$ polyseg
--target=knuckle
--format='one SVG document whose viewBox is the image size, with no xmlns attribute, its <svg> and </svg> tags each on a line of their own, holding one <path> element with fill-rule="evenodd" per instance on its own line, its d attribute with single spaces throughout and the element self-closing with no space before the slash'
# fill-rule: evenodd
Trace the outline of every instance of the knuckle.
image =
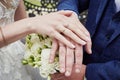
<svg viewBox="0 0 120 80">
<path fill-rule="evenodd" d="M 76 63 L 75 66 L 77 68 L 81 68 L 81 64 L 80 63 Z"/>
<path fill-rule="evenodd" d="M 66 70 L 70 71 L 71 70 L 73 65 L 71 64 L 67 64 L 66 66 Z"/>
<path fill-rule="evenodd" d="M 55 24 L 57 25 L 55 26 L 57 30 L 62 31 L 62 27 L 61 23 L 57 23 L 59 24 Z"/>
<path fill-rule="evenodd" d="M 63 17 L 65 17 L 61 15 L 58 17 L 58 21 L 63 22 L 64 21 Z"/>
<path fill-rule="evenodd" d="M 63 56 L 64 56 L 65 52 L 63 49 L 59 51 L 60 55 Z"/>
<path fill-rule="evenodd" d="M 73 56 L 73 51 L 71 50 L 67 50 L 67 52 L 66 56 L 70 58 L 74 57 Z"/>
<path fill-rule="evenodd" d="M 91 39 L 89 38 L 86 40 L 88 44 L 92 44 Z"/>
<path fill-rule="evenodd" d="M 55 35 L 55 31 L 51 29 L 50 31 L 49 29 L 48 35 L 49 33 L 52 37 L 53 36 Z"/>
<path fill-rule="evenodd" d="M 66 56 L 68 57 L 72 57 L 72 54 L 71 53 L 67 53 Z"/>
<path fill-rule="evenodd" d="M 90 44 L 91 42 L 92 41 L 88 38 L 86 38 L 85 41 L 86 43 Z"/>
<path fill-rule="evenodd" d="M 56 29 L 57 28 L 61 27 L 61 25 L 60 21 L 57 21 L 53 23 L 53 25 Z"/>
<path fill-rule="evenodd" d="M 79 58 L 83 57 L 82 56 L 82 54 L 78 52 L 77 54 L 76 52 L 76 57 Z"/>
<path fill-rule="evenodd" d="M 66 65 L 66 69 L 69 70 L 71 69 L 72 65 L 71 63 L 67 63 Z"/>
<path fill-rule="evenodd" d="M 78 50 L 76 53 L 77 58 L 78 57 L 81 57 L 82 55 L 81 50 Z"/>
<path fill-rule="evenodd" d="M 88 45 L 92 45 L 92 43 L 93 42 L 89 41 Z"/>
<path fill-rule="evenodd" d="M 65 63 L 64 59 L 60 59 L 59 64 L 60 62 L 60 66 L 64 66 L 64 62 Z"/>
</svg>

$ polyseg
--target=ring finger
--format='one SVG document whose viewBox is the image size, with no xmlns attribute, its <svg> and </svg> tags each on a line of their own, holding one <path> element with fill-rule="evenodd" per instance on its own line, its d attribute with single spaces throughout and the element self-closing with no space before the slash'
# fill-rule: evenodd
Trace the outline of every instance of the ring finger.
<svg viewBox="0 0 120 80">
<path fill-rule="evenodd" d="M 66 59 L 66 70 L 65 74 L 66 76 L 70 76 L 71 75 L 74 62 L 74 49 L 72 49 L 68 47 L 67 46 Z"/>
<path fill-rule="evenodd" d="M 59 58 L 60 68 L 60 72 L 63 73 L 65 72 L 65 60 L 66 48 L 64 44 L 60 42 L 59 43 Z"/>
<path fill-rule="evenodd" d="M 64 27 L 61 25 L 60 25 L 56 27 L 58 31 L 62 33 L 73 40 L 79 44 L 84 45 L 87 43 L 81 39 L 73 32 L 69 29 Z"/>
</svg>

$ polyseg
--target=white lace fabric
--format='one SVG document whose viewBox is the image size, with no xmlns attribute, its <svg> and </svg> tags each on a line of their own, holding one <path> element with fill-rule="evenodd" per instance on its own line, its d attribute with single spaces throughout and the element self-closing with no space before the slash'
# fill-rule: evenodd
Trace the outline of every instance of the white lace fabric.
<svg viewBox="0 0 120 80">
<path fill-rule="evenodd" d="M 0 80 L 31 80 L 31 79 L 28 73 L 27 72 L 26 67 L 21 64 L 21 58 L 22 60 L 24 53 L 25 55 L 25 50 L 24 45 L 19 41 L 17 41 L 9 45 L 2 48 L 0 48 Z M 8 9 L 4 8 L 0 3 L 0 26 L 4 27 L 4 26 L 13 22 L 14 22 L 14 17 L 15 11 L 19 3 L 19 0 L 13 0 L 12 2 L 12 6 L 14 6 L 14 8 Z"/>
</svg>

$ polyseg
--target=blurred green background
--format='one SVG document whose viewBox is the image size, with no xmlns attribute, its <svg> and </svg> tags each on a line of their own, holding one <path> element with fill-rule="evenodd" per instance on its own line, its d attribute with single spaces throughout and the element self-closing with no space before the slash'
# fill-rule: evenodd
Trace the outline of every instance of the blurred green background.
<svg viewBox="0 0 120 80">
<path fill-rule="evenodd" d="M 58 0 L 24 0 L 24 1 L 28 15 L 31 17 L 33 17 L 39 15 L 43 15 L 47 13 L 54 12 L 56 11 L 56 7 L 58 2 Z"/>
<path fill-rule="evenodd" d="M 48 13 L 57 11 L 56 6 L 57 8 L 58 0 L 24 0 L 24 1 L 26 8 L 27 13 L 29 17 L 35 17 L 33 16 L 43 15 Z M 79 17 L 80 21 L 84 24 L 86 20 L 87 11 L 84 11 L 86 12 L 81 13 Z"/>
<path fill-rule="evenodd" d="M 39 6 L 40 5 L 40 1 L 38 0 L 23 0 L 26 1 Z"/>
</svg>

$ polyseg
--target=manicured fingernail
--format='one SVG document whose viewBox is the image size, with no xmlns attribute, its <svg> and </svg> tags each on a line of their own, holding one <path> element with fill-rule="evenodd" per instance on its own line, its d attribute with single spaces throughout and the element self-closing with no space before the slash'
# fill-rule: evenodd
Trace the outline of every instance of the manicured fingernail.
<svg viewBox="0 0 120 80">
<path fill-rule="evenodd" d="M 76 69 L 75 71 L 76 73 L 80 73 L 80 69 Z"/>
<path fill-rule="evenodd" d="M 87 43 L 85 42 L 83 40 L 81 45 L 85 45 Z"/>
<path fill-rule="evenodd" d="M 89 50 L 90 54 L 92 54 L 92 50 L 91 49 Z"/>
<path fill-rule="evenodd" d="M 66 71 L 65 76 L 70 76 L 70 72 L 68 71 Z"/>
<path fill-rule="evenodd" d="M 60 70 L 61 73 L 64 73 L 65 71 L 64 67 L 63 69 L 62 67 Z"/>
<path fill-rule="evenodd" d="M 72 48 L 75 48 L 75 45 L 72 44 L 72 46 L 71 44 Z"/>
</svg>

